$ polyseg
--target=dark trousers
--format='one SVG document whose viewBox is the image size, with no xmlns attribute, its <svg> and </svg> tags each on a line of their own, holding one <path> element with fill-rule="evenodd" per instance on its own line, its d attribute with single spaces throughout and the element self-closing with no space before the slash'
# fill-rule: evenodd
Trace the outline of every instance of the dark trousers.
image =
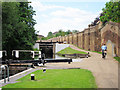
<svg viewBox="0 0 120 90">
<path fill-rule="evenodd" d="M 106 53 L 103 52 L 107 50 L 102 50 L 102 58 L 105 58 L 106 54 Z"/>
</svg>

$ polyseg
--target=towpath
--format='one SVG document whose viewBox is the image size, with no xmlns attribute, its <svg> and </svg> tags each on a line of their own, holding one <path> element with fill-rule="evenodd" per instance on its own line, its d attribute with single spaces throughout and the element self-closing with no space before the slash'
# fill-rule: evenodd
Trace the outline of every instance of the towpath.
<svg viewBox="0 0 120 90">
<path fill-rule="evenodd" d="M 61 63 L 55 64 L 49 64 L 47 65 L 61 67 L 77 68 L 87 69 L 91 71 L 93 74 L 96 80 L 96 81 L 98 88 L 118 88 L 118 65 L 119 63 L 110 56 L 108 54 L 107 57 L 105 60 L 101 58 L 101 54 L 96 53 L 92 52 L 90 52 L 91 57 L 87 58 L 85 58 L 80 62 L 74 62 L 71 64 L 70 65 L 66 64 L 59 64 Z M 83 50 L 76 47 L 72 45 L 70 45 L 71 48 L 77 50 L 81 51 L 88 52 L 88 51 Z"/>
</svg>

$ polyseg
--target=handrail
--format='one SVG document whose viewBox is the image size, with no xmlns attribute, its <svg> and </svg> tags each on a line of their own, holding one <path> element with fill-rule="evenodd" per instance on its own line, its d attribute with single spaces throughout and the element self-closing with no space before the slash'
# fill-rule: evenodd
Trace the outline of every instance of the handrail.
<svg viewBox="0 0 120 90">
<path fill-rule="evenodd" d="M 35 54 L 35 52 L 39 52 L 39 59 L 41 56 L 41 51 L 36 51 L 30 50 L 14 50 L 12 51 L 12 55 L 13 57 L 13 52 L 15 51 L 16 53 L 15 57 L 16 56 L 18 59 L 19 57 L 19 52 L 29 52 L 33 53 L 32 58 L 34 58 Z"/>
<path fill-rule="evenodd" d="M 5 52 L 5 56 L 7 56 L 7 52 L 4 50 L 0 50 L 0 58 L 2 58 L 3 54 L 1 53 Z"/>
<path fill-rule="evenodd" d="M 3 69 L 4 71 L 4 83 L 6 83 L 6 70 L 5 70 L 7 67 L 7 72 L 8 82 L 9 80 L 9 67 L 6 65 L 2 65 L 1 68 L 1 76 L 2 74 Z"/>
</svg>

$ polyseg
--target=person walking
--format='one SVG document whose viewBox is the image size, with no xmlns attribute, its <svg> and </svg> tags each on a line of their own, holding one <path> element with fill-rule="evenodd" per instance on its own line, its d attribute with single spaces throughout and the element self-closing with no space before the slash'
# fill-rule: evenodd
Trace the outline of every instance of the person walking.
<svg viewBox="0 0 120 90">
<path fill-rule="evenodd" d="M 102 58 L 106 58 L 105 57 L 107 53 L 106 54 L 107 48 L 106 44 L 103 44 L 101 48 L 102 50 Z"/>
</svg>

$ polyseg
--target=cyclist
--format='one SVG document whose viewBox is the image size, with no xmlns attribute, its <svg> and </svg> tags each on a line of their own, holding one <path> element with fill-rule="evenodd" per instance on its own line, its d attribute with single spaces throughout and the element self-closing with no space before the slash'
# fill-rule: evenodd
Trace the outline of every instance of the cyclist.
<svg viewBox="0 0 120 90">
<path fill-rule="evenodd" d="M 102 50 L 102 58 L 105 58 L 107 49 L 107 47 L 105 43 L 101 48 Z"/>
</svg>

